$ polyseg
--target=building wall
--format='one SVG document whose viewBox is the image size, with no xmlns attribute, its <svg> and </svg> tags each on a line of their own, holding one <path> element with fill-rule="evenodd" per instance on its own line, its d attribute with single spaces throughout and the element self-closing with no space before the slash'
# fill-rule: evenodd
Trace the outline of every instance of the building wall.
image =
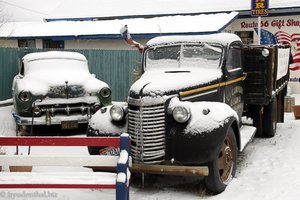
<svg viewBox="0 0 300 200">
<path fill-rule="evenodd" d="M 65 43 L 65 49 L 98 49 L 117 50 L 132 50 L 132 47 L 125 42 L 124 40 L 112 39 L 98 39 L 96 40 L 66 40 Z M 141 43 L 144 44 L 148 41 L 146 40 L 139 40 L 137 41 Z"/>
</svg>

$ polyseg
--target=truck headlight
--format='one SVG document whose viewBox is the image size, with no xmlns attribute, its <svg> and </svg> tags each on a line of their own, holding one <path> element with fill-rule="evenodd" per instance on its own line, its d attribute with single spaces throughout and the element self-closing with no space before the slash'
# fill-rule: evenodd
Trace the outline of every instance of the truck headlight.
<svg viewBox="0 0 300 200">
<path fill-rule="evenodd" d="M 106 87 L 102 88 L 100 91 L 100 95 L 105 98 L 109 97 L 111 95 L 111 91 L 110 88 Z"/>
<path fill-rule="evenodd" d="M 26 91 L 21 91 L 18 96 L 18 97 L 21 101 L 26 102 L 30 100 L 31 99 L 31 95 L 30 92 Z"/>
<path fill-rule="evenodd" d="M 113 105 L 110 110 L 110 112 L 111 118 L 115 121 L 119 121 L 123 119 L 124 115 L 125 112 L 124 112 L 123 108 L 117 105 Z"/>
<path fill-rule="evenodd" d="M 184 123 L 184 122 L 188 121 L 191 115 L 190 109 L 186 107 L 182 106 L 176 106 L 173 110 L 173 116 L 176 121 L 180 123 Z"/>
</svg>

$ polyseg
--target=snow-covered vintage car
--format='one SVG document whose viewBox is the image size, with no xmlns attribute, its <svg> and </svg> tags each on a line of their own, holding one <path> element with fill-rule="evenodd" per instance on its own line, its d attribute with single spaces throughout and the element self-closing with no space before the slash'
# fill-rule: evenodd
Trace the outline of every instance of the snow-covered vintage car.
<svg viewBox="0 0 300 200">
<path fill-rule="evenodd" d="M 88 62 L 85 56 L 79 53 L 73 52 L 53 51 L 28 54 L 23 57 L 20 72 L 13 78 L 12 92 L 15 111 L 14 116 L 19 129 L 23 131 L 28 131 L 28 125 L 61 125 L 61 129 L 72 129 L 77 128 L 80 123 L 87 123 L 92 114 L 98 110 L 103 106 L 111 105 L 111 91 L 108 85 L 104 82 L 94 77 L 96 75 L 89 73 Z"/>
</svg>

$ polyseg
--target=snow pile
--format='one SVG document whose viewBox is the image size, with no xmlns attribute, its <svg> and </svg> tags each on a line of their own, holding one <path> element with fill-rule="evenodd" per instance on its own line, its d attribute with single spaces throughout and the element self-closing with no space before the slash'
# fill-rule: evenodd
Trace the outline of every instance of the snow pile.
<svg viewBox="0 0 300 200">
<path fill-rule="evenodd" d="M 224 126 L 232 116 L 233 117 L 238 121 L 238 117 L 236 112 L 229 106 L 227 104 L 216 102 L 181 102 L 177 97 L 172 99 L 169 106 L 168 110 L 173 110 L 174 107 L 179 106 L 184 106 L 188 108 L 190 108 L 191 113 L 191 117 L 187 126 L 184 132 L 190 134 L 201 134 L 205 132 L 209 132 L 220 127 Z M 204 114 L 202 110 L 209 110 L 209 114 Z"/>
</svg>

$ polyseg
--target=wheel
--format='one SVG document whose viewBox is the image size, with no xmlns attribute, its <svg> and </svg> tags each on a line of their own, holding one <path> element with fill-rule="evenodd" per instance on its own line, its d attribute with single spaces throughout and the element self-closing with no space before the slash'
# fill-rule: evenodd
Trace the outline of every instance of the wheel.
<svg viewBox="0 0 300 200">
<path fill-rule="evenodd" d="M 212 192 L 216 194 L 217 194 L 225 190 L 226 187 L 230 182 L 235 175 L 236 170 L 237 154 L 238 151 L 237 146 L 236 140 L 233 129 L 230 127 L 227 132 L 227 134 L 222 146 L 221 150 L 217 158 L 211 162 L 208 163 L 209 170 L 209 174 L 205 179 L 205 184 L 207 189 Z"/>
<path fill-rule="evenodd" d="M 264 107 L 263 122 L 263 136 L 268 137 L 274 137 L 276 132 L 277 126 L 277 101 L 275 97 L 272 102 L 271 102 L 266 106 Z"/>
<path fill-rule="evenodd" d="M 262 124 L 263 124 L 262 115 L 262 107 L 260 106 L 254 106 L 254 105 L 250 107 L 251 111 L 250 110 L 251 114 L 251 118 L 253 119 L 253 126 L 256 127 L 257 130 L 255 134 L 256 137 L 261 137 L 263 133 L 263 129 Z"/>
</svg>

